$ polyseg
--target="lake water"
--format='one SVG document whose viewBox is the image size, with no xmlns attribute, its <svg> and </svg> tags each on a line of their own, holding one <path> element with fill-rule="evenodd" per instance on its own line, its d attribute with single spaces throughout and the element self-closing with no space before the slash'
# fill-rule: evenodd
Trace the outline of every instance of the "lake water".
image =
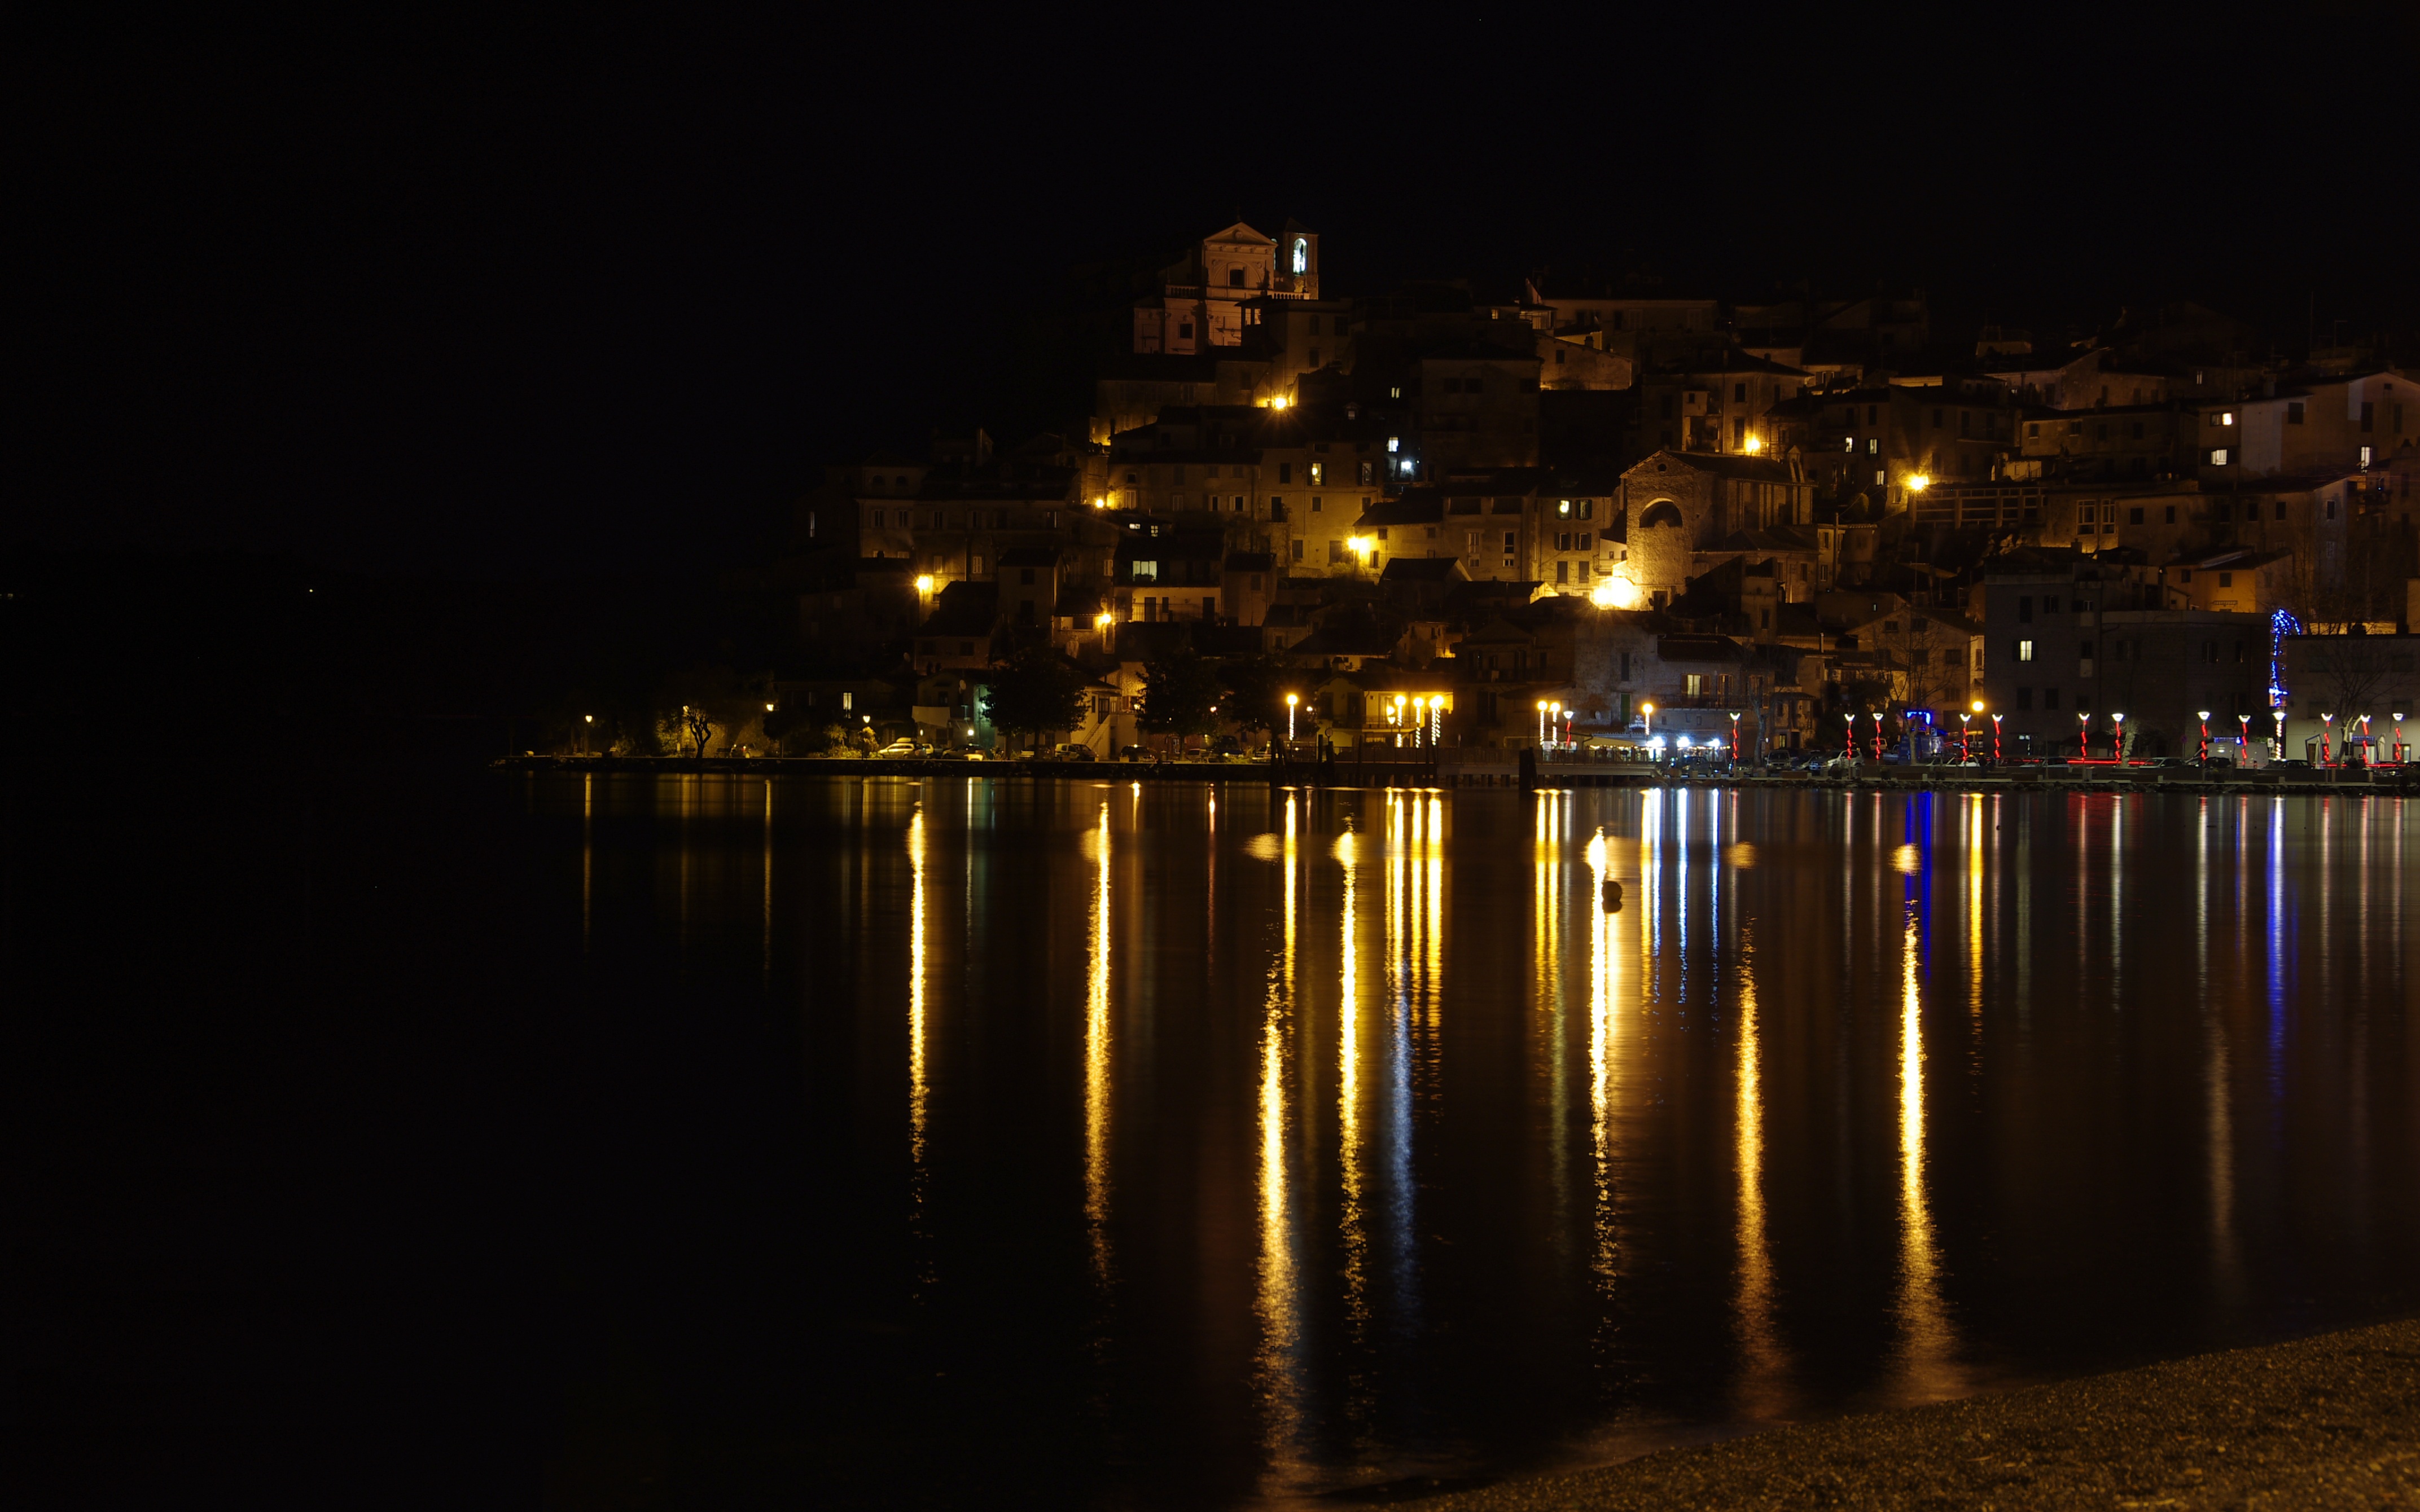
<svg viewBox="0 0 2420 1512">
<path fill-rule="evenodd" d="M 235 803 L 118 906 L 163 923 L 142 959 L 86 967 L 121 986 L 182 982 L 178 1031 L 218 1091 L 284 1110 L 278 1128 L 196 1095 L 195 1124 L 256 1178 L 323 1142 L 383 1194 L 256 1192 L 253 1212 L 312 1256 L 274 1274 L 363 1277 L 321 1358 L 267 1373 L 298 1404 L 380 1373 L 480 1402 L 498 1463 L 526 1463 L 569 1505 L 637 1486 L 701 1505 L 794 1494 L 1161 1508 L 1280 1504 L 1588 1463 L 1692 1436 L 1953 1396 L 2411 1312 L 2420 1305 L 2420 812 L 2397 798 L 1776 794 L 1712 790 L 1427 794 L 1011 780 L 509 777 L 435 803 L 356 793 L 312 809 Z M 132 1200 L 118 1222 L 137 1251 L 245 1225 Z M 108 1078 L 55 1091 L 54 1117 L 113 1139 Z M 79 1356 L 72 1327 L 35 1352 L 113 1391 L 135 1366 Z M 111 1042 L 164 1085 L 189 1063 Z M 177 1375 L 196 1395 L 256 1350 Z M 166 1113 L 130 1097 L 121 1112 L 164 1138 Z M 209 883 L 232 854 L 251 857 L 243 888 Z M 357 1300 L 390 1281 L 399 1314 Z"/>
</svg>

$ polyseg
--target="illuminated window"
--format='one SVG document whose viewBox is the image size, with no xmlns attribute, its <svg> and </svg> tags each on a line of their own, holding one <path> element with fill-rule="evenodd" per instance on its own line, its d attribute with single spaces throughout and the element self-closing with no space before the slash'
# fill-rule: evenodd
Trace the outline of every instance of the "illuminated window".
<svg viewBox="0 0 2420 1512">
<path fill-rule="evenodd" d="M 1879 455 L 1879 437 L 1867 439 L 1867 451 L 1869 455 Z"/>
<path fill-rule="evenodd" d="M 2227 464 L 2229 453 L 2227 448 L 2215 448 L 2210 454 L 2210 464 L 2215 466 L 2224 466 Z"/>
<path fill-rule="evenodd" d="M 1307 238 L 1297 237 L 1295 240 L 1292 251 L 1292 271 L 1298 275 L 1307 273 L 1309 255 Z"/>
<path fill-rule="evenodd" d="M 2034 660 L 2035 642 L 2028 639 L 2019 639 L 2014 645 L 2014 659 L 2019 662 L 2030 662 Z"/>
<path fill-rule="evenodd" d="M 1309 482 L 1315 486 L 1324 484 L 1324 463 L 1314 461 L 1309 464 Z"/>
</svg>

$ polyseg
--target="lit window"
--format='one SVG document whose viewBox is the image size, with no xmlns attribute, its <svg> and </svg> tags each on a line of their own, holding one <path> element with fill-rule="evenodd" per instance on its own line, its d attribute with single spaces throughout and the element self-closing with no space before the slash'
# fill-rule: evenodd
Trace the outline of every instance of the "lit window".
<svg viewBox="0 0 2420 1512">
<path fill-rule="evenodd" d="M 2215 448 L 2210 454 L 2210 461 L 2212 466 L 2224 466 L 2227 464 L 2229 455 L 2228 448 Z"/>
<path fill-rule="evenodd" d="M 2222 412 L 2216 418 L 2216 424 L 2222 426 L 2232 426 L 2235 423 L 2235 415 L 2231 412 Z"/>
<path fill-rule="evenodd" d="M 1884 486 L 1886 482 L 1886 471 L 1878 469 L 1874 475 L 1874 484 L 1878 486 Z"/>
<path fill-rule="evenodd" d="M 2034 658 L 2034 650 L 2035 644 L 2034 640 L 2020 639 L 2015 645 L 2015 659 L 2020 662 L 2031 662 Z"/>
<path fill-rule="evenodd" d="M 1868 438 L 1867 450 L 1869 455 L 1879 455 L 1879 437 Z"/>
<path fill-rule="evenodd" d="M 1396 437 L 1389 437 L 1387 442 L 1386 450 L 1390 454 L 1398 452 L 1400 445 L 1400 439 Z M 1400 389 L 1395 392 L 1400 397 Z"/>
</svg>

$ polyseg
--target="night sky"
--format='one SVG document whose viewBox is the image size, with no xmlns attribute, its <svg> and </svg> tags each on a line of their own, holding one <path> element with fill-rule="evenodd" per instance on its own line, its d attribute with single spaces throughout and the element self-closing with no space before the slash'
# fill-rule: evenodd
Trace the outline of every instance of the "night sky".
<svg viewBox="0 0 2420 1512">
<path fill-rule="evenodd" d="M 1414 11 L 1215 26 L 1019 14 L 976 25 L 960 10 L 762 32 L 567 12 L 479 25 L 340 21 L 240 32 L 92 21 L 13 39 L 19 360 L 9 538 L 66 546 L 280 553 L 356 570 L 555 576 L 739 558 L 778 538 L 785 505 L 831 462 L 981 424 L 1007 440 L 1080 421 L 1093 352 L 1138 279 L 1237 213 L 1267 228 L 1290 213 L 1320 230 L 1329 287 L 1369 293 L 1404 276 L 1649 278 L 1664 292 L 1751 300 L 1803 279 L 1820 295 L 1871 292 L 1879 279 L 1926 287 L 1941 327 L 1985 320 L 2083 331 L 2130 303 L 2190 297 L 2267 322 L 2293 352 L 2314 314 L 2322 336 L 2419 327 L 2407 255 L 2418 191 L 2409 133 L 2367 69 L 2420 47 L 2412 7 L 2311 6 L 2247 22 L 2207 8 L 2118 23 L 2091 10 L 1947 22 L 1944 12 L 1808 7 L 1765 23 L 1468 12 L 1446 31 Z"/>
</svg>

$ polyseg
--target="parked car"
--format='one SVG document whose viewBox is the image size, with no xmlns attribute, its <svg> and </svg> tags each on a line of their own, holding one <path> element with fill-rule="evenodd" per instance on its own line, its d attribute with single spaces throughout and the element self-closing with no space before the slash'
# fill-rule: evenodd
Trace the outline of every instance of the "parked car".
<svg viewBox="0 0 2420 1512">
<path fill-rule="evenodd" d="M 1128 762 L 1137 762 L 1150 759 L 1150 753 L 1145 748 L 1138 744 L 1131 744 L 1122 748 L 1119 755 L 1121 760 Z"/>
<path fill-rule="evenodd" d="M 1092 762 L 1097 759 L 1096 753 L 1089 747 L 1078 744 L 1063 744 L 1056 747 L 1052 754 L 1054 759 L 1066 761 Z"/>
<path fill-rule="evenodd" d="M 875 754 L 879 758 L 917 757 L 930 754 L 931 747 L 903 736 L 879 748 Z"/>
</svg>

